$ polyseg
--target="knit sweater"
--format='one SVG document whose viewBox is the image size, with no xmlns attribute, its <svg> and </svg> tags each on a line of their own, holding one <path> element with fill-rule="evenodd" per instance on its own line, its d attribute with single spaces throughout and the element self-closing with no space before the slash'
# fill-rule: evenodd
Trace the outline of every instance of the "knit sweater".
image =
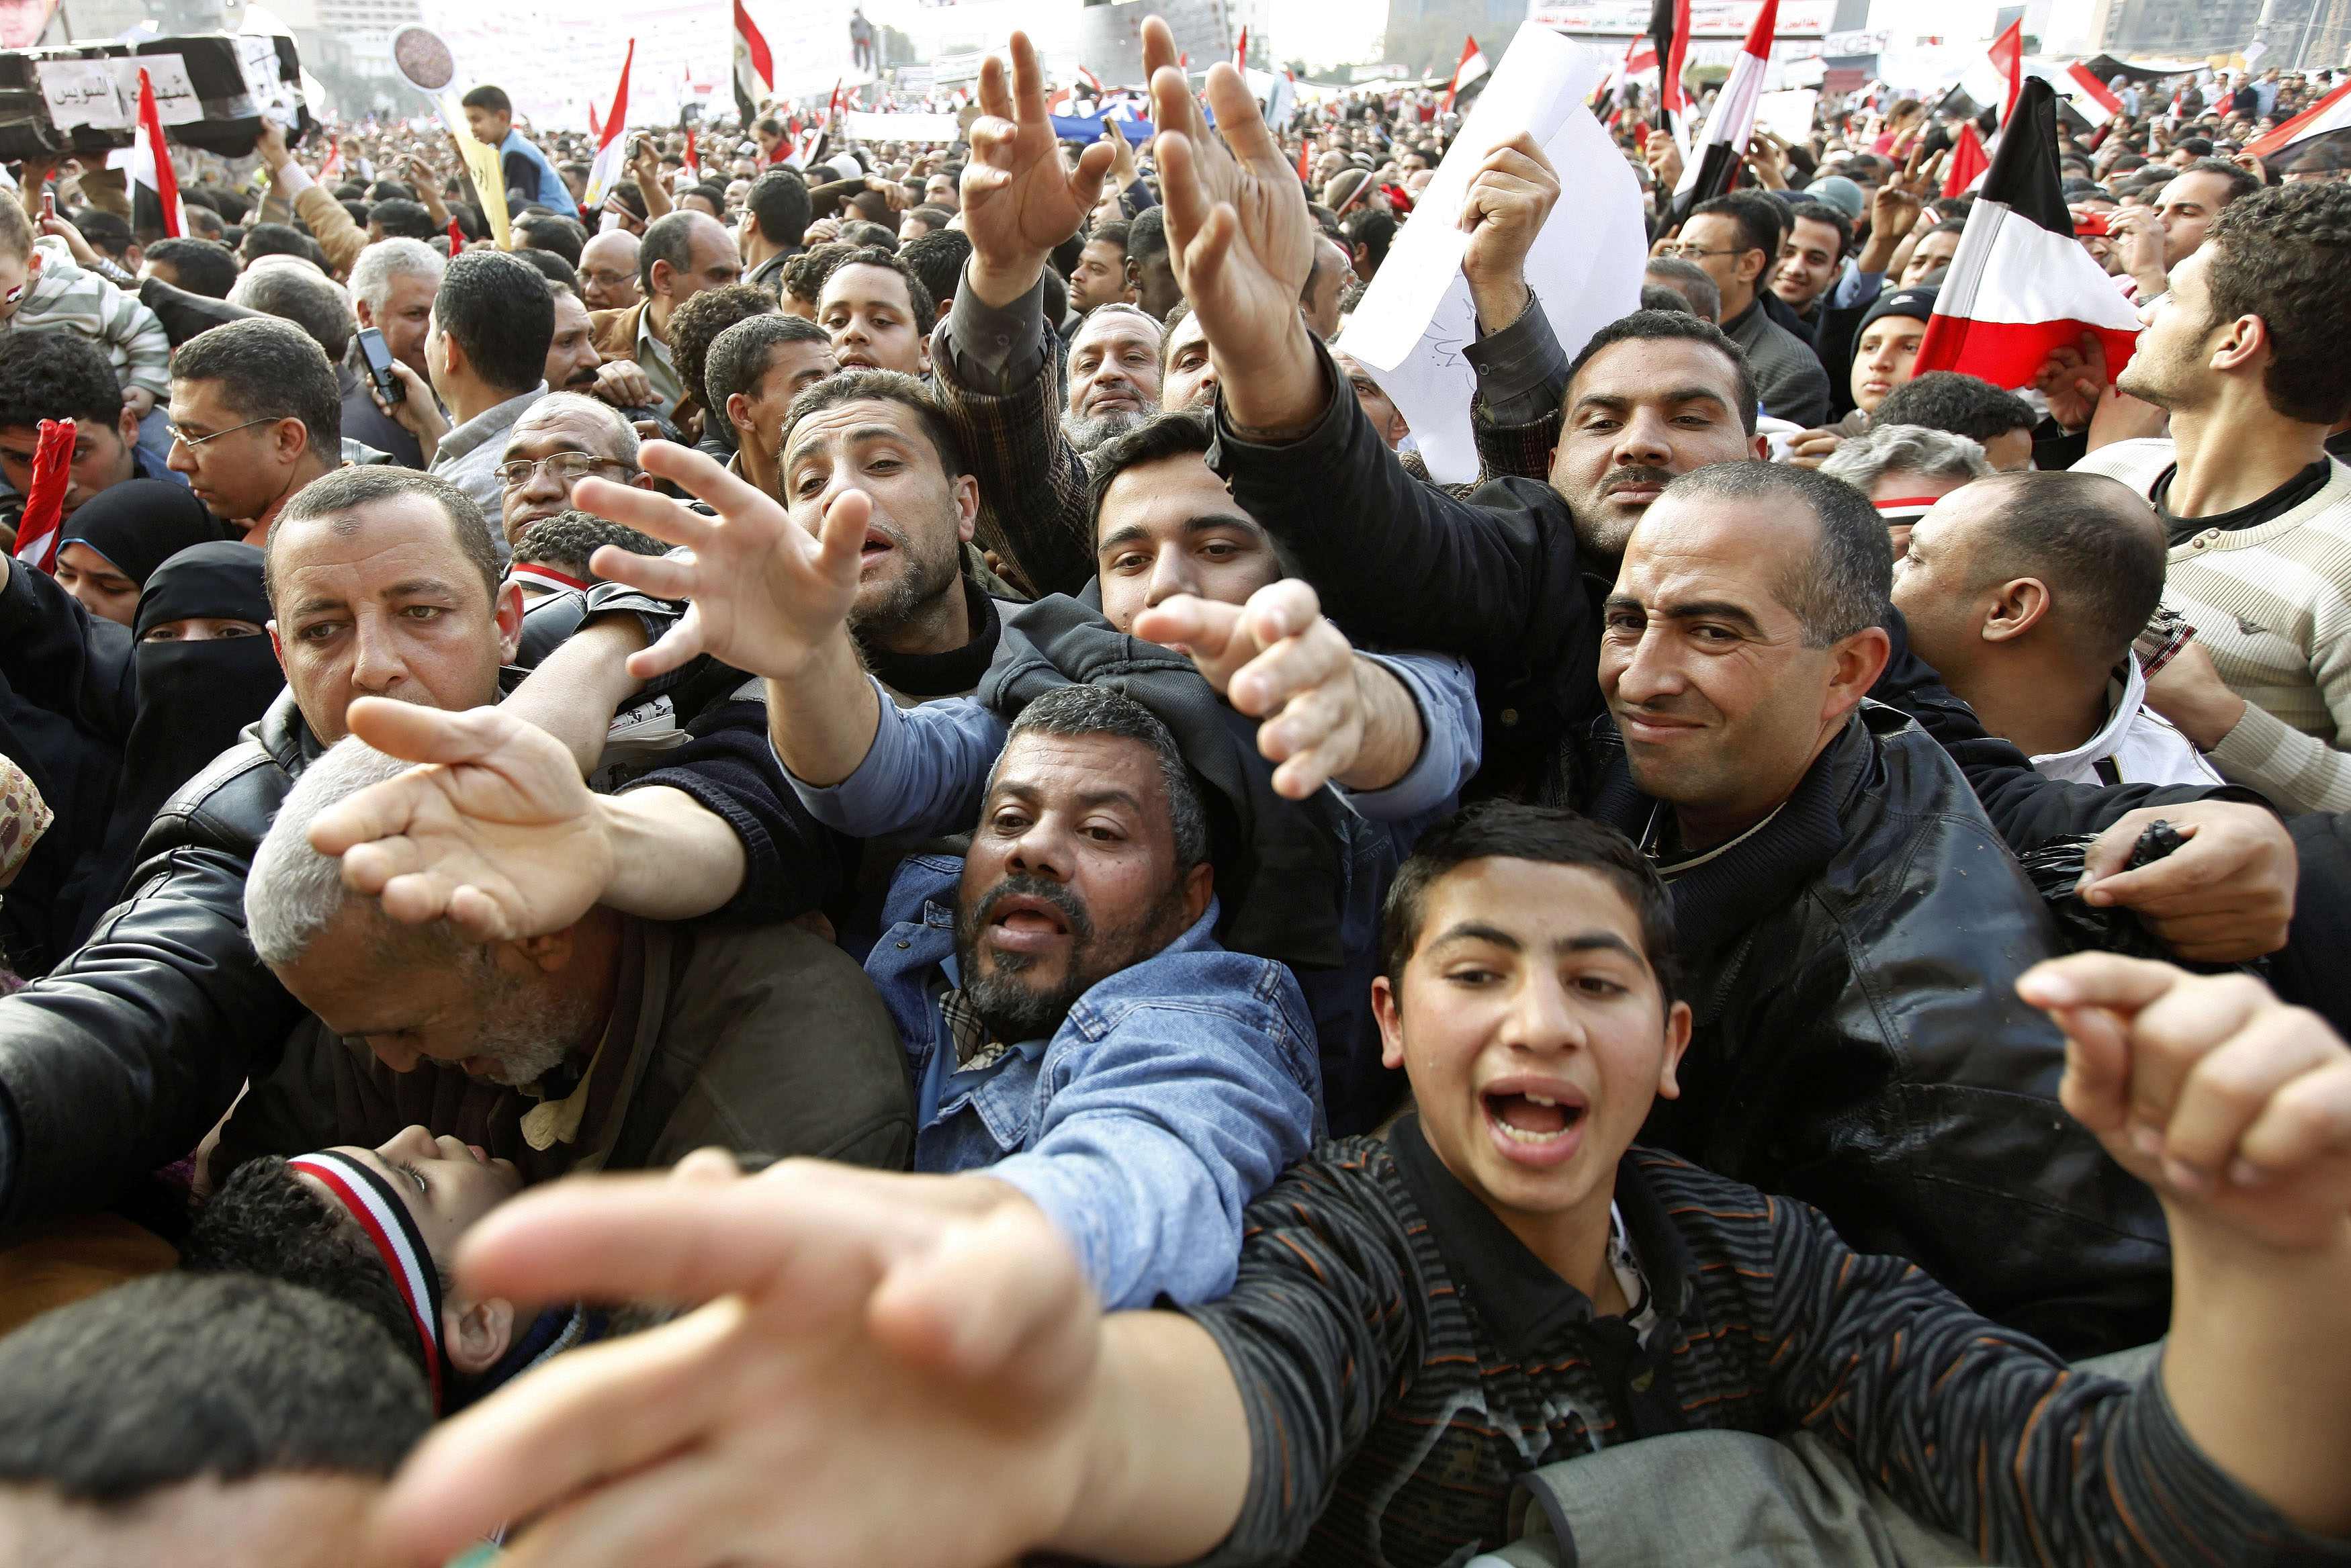
<svg viewBox="0 0 2351 1568">
<path fill-rule="evenodd" d="M 2249 703 L 2244 715 L 2208 756 L 2226 778 L 2258 789 L 2288 812 L 2351 810 L 2351 467 L 2335 460 L 2327 484 L 2308 501 L 2269 523 L 2235 531 L 2206 529 L 2170 549 L 2164 600 L 2190 620 L 2223 680 Z M 2112 476 L 2147 497 L 2177 462 L 2172 441 L 2145 439 L 2112 443 L 2091 453 L 2075 469 Z"/>
</svg>

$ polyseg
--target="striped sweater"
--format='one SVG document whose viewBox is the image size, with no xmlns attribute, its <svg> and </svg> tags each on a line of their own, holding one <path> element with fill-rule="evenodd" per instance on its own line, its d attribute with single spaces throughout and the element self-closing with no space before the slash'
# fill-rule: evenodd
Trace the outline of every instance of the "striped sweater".
<svg viewBox="0 0 2351 1568">
<path fill-rule="evenodd" d="M 1854 1253 L 1819 1213 L 1635 1145 L 1619 1166 L 1614 1198 L 1648 1284 L 1646 1333 L 1595 1313 L 1447 1172 L 1408 1116 L 1385 1143 L 1364 1137 L 1324 1143 L 1249 1206 L 1237 1284 L 1225 1301 L 1190 1310 L 1231 1365 L 1251 1432 L 1251 1480 L 1232 1534 L 1206 1562 L 1218 1568 L 1290 1563 L 1332 1568 L 1439 1568 L 1505 1543 L 1514 1480 L 1530 1469 L 1667 1431 L 1715 1428 L 1776 1436 L 1809 1429 L 1845 1454 L 1921 1521 L 1973 1542 L 1988 1560 L 2018 1564 L 2205 1564 L 2276 1560 L 2271 1552 L 2308 1551 L 2311 1563 L 2351 1561 L 2351 1548 L 2310 1538 L 2217 1469 L 2181 1431 L 2156 1377 L 2136 1386 L 2074 1370 L 2037 1342 L 1987 1322 L 1905 1260 Z"/>
<path fill-rule="evenodd" d="M 2205 530 L 2170 550 L 2164 601 L 2188 618 L 2228 686 L 2250 703 L 2245 714 L 2209 756 L 2229 780 L 2254 787 L 2289 812 L 2351 810 L 2351 467 L 2335 460 L 2327 484 L 2313 498 L 2270 523 L 2238 531 Z M 2148 439 L 2116 442 L 2091 453 L 2074 468 L 2115 477 L 2147 497 L 2177 463 L 2172 441 Z"/>
<path fill-rule="evenodd" d="M 37 241 L 42 265 L 23 301 L 7 319 L 0 322 L 0 343 L 10 332 L 70 331 L 89 339 L 106 351 L 123 389 L 141 388 L 152 393 L 160 405 L 170 398 L 169 361 L 172 347 L 160 320 L 137 297 L 95 273 L 76 266 L 59 240 Z"/>
</svg>

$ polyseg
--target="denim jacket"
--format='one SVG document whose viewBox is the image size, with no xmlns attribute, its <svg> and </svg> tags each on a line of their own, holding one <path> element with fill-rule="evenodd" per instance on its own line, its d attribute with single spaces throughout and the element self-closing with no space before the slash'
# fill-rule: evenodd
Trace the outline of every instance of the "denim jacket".
<svg viewBox="0 0 2351 1568">
<path fill-rule="evenodd" d="M 1319 1063 L 1305 1000 L 1284 965 L 1225 950 L 1213 939 L 1216 906 L 1162 951 L 1094 984 L 1048 1040 L 1024 1042 L 979 1069 L 958 1072 L 939 1000 L 955 982 L 954 918 L 961 860 L 917 855 L 902 863 L 885 912 L 885 929 L 865 966 L 899 1027 L 917 1093 L 916 1169 L 936 1175 L 981 1170 L 1024 1191 L 1067 1235 L 1103 1302 L 1112 1308 L 1147 1307 L 1164 1296 L 1186 1304 L 1220 1298 L 1235 1279 L 1244 1207 L 1323 1133 Z"/>
</svg>

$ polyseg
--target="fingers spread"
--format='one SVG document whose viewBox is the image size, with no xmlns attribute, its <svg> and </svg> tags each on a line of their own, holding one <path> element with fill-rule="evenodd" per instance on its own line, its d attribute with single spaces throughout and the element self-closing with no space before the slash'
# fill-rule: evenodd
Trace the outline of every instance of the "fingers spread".
<svg viewBox="0 0 2351 1568">
<path fill-rule="evenodd" d="M 682 599 L 689 596 L 695 579 L 695 559 L 645 556 L 608 545 L 600 546 L 590 558 L 590 570 L 599 577 L 635 588 L 664 599 Z"/>
</svg>

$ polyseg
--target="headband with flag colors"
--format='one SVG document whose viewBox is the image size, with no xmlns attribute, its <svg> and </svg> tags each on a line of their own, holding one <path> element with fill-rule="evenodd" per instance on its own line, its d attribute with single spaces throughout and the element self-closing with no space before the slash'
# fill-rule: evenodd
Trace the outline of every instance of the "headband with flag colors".
<svg viewBox="0 0 2351 1568">
<path fill-rule="evenodd" d="M 2292 146 L 2351 126 L 2351 80 L 2346 80 L 2317 101 L 2314 106 L 2273 131 L 2249 143 L 2244 151 L 2258 158 L 2267 158 Z"/>
<path fill-rule="evenodd" d="M 599 149 L 591 164 L 585 205 L 591 211 L 598 208 L 619 182 L 626 160 L 626 133 L 630 75 L 633 60 L 635 39 L 630 38 L 611 110 L 603 120 Z"/>
<path fill-rule="evenodd" d="M 186 234 L 185 220 L 149 73 L 143 67 L 138 70 L 139 92 L 138 119 L 130 170 L 134 197 L 134 222 L 141 233 L 160 232 L 172 238 Z"/>
<path fill-rule="evenodd" d="M 550 592 L 584 591 L 590 587 L 590 580 L 572 576 L 543 563 L 517 564 L 511 566 L 507 574 L 507 580 L 519 585 L 533 586 Z"/>
<path fill-rule="evenodd" d="M 1959 240 L 1915 362 L 1915 374 L 1945 369 L 1975 376 L 2005 389 L 2032 385 L 2054 348 L 2075 347 L 2085 334 L 2101 340 L 2109 376 L 2118 376 L 2133 353 L 2139 326 L 2136 312 L 2101 266 L 2075 239 L 2073 219 L 2064 201 L 2057 147 L 2055 92 L 2048 83 L 2034 76 L 2023 81 L 2015 114 L 2001 138 Z"/>
<path fill-rule="evenodd" d="M 1464 48 L 1446 93 L 1443 109 L 1449 110 L 1454 107 L 1458 95 L 1488 74 L 1489 64 L 1473 36 L 1465 36 Z"/>
<path fill-rule="evenodd" d="M 1715 100 L 1694 155 L 1685 161 L 1682 176 L 1674 195 L 1674 218 L 1685 219 L 1693 205 L 1728 192 L 1753 130 L 1757 106 L 1769 64 L 1778 17 L 1778 0 L 1763 0 L 1729 76 Z"/>
<path fill-rule="evenodd" d="M 288 1158 L 287 1167 L 319 1181 L 354 1219 L 382 1261 L 411 1316 L 424 1354 L 435 1412 L 444 1407 L 444 1358 L 441 1339 L 442 1298 L 439 1272 L 409 1209 L 385 1178 L 365 1163 L 335 1150 L 325 1150 Z"/>
<path fill-rule="evenodd" d="M 1874 508 L 1888 523 L 1914 523 L 1928 513 L 1937 503 L 1939 497 L 1900 497 L 1874 502 Z"/>
<path fill-rule="evenodd" d="M 39 424 L 27 493 L 18 524 L 14 558 L 46 573 L 54 574 L 61 531 L 64 495 L 68 487 L 71 458 L 78 435 L 74 420 L 44 420 Z"/>
<path fill-rule="evenodd" d="M 1660 70 L 1658 128 L 1671 133 L 1677 144 L 1684 140 L 1688 104 L 1683 83 L 1690 21 L 1690 0 L 1654 0 L 1650 31 Z"/>
<path fill-rule="evenodd" d="M 774 94 L 774 71 L 770 48 L 750 17 L 744 0 L 734 0 L 733 85 L 739 115 L 747 130 L 754 122 L 759 104 Z"/>
</svg>

